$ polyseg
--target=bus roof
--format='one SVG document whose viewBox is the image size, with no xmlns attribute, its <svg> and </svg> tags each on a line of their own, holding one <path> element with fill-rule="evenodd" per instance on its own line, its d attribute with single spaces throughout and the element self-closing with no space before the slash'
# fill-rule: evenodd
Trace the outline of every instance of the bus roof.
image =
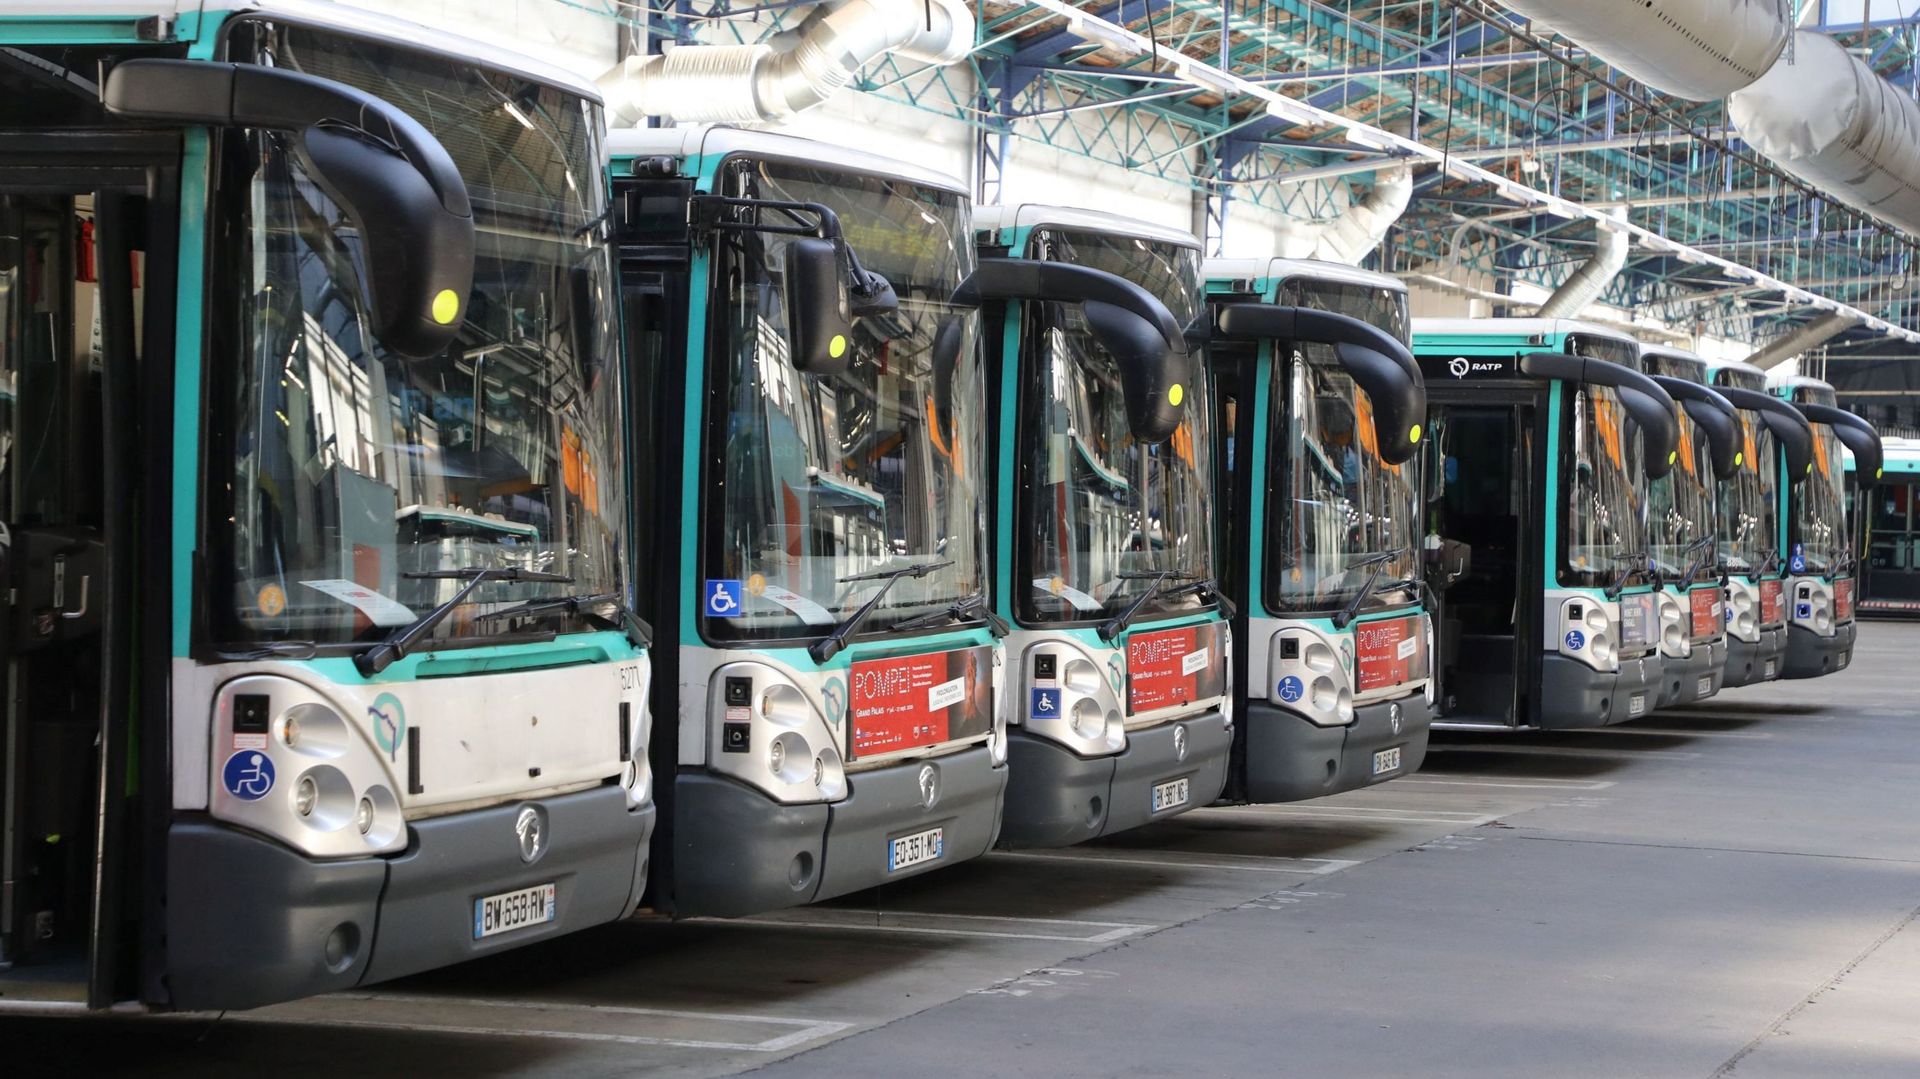
<svg viewBox="0 0 1920 1079">
<path fill-rule="evenodd" d="M 1524 337 L 1538 339 L 1542 342 L 1551 337 L 1577 334 L 1609 338 L 1639 347 L 1639 342 L 1626 333 L 1593 323 L 1570 319 L 1514 318 L 1439 318 L 1423 317 L 1414 319 L 1413 330 L 1415 338 L 1453 338 Z"/>
<path fill-rule="evenodd" d="M 973 219 L 975 228 L 1003 230 L 1050 225 L 1124 236 L 1194 248 L 1200 247 L 1200 239 L 1190 232 L 1103 211 L 1034 203 L 1018 203 L 1009 205 L 977 206 Z"/>
<path fill-rule="evenodd" d="M 1265 281 L 1269 287 L 1280 281 L 1297 278 L 1374 287 L 1402 293 L 1408 291 L 1405 282 L 1395 277 L 1331 261 L 1268 257 L 1210 258 L 1203 263 L 1203 276 L 1210 280 Z"/>
<path fill-rule="evenodd" d="M 691 125 L 684 127 L 612 129 L 607 140 L 613 158 L 719 156 L 741 153 L 903 180 L 964 195 L 968 193 L 966 185 L 954 177 L 901 160 L 792 135 L 721 125 Z"/>
</svg>

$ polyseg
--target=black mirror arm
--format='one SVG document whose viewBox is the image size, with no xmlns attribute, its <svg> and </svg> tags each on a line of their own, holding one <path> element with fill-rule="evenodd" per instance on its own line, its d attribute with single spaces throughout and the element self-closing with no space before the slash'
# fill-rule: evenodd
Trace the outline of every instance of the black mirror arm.
<svg viewBox="0 0 1920 1079">
<path fill-rule="evenodd" d="M 949 301 L 957 306 L 978 307 L 989 301 L 1048 301 L 1066 303 L 1102 303 L 1125 310 L 1145 320 L 1157 330 L 1171 353 L 1186 356 L 1188 349 L 1185 329 L 1159 299 L 1139 285 L 1111 273 L 1075 264 L 1028 259 L 988 257 L 980 259 L 976 268 L 957 288 Z"/>
<path fill-rule="evenodd" d="M 1796 406 L 1811 421 L 1830 425 L 1844 446 L 1854 454 L 1856 480 L 1863 486 L 1871 486 L 1876 482 L 1884 465 L 1883 448 L 1877 431 L 1869 422 L 1853 413 L 1833 407 L 1814 404 Z"/>
<path fill-rule="evenodd" d="M 1735 406 L 1721 394 L 1710 387 L 1682 378 L 1654 375 L 1653 380 L 1681 405 L 1686 414 L 1706 432 L 1712 453 L 1716 478 L 1724 480 L 1732 477 L 1740 466 L 1735 461 L 1739 437 Z"/>
<path fill-rule="evenodd" d="M 1677 444 L 1677 409 L 1671 396 L 1652 378 L 1637 370 L 1604 360 L 1552 352 L 1536 352 L 1520 357 L 1520 371 L 1532 377 L 1570 381 L 1611 387 L 1621 392 L 1621 399 L 1629 414 L 1640 427 L 1646 450 L 1645 470 L 1651 479 L 1666 475 Z"/>
<path fill-rule="evenodd" d="M 1812 436 L 1810 424 L 1806 416 L 1792 404 L 1766 393 L 1735 387 L 1716 387 L 1735 408 L 1759 413 L 1770 432 L 1786 452 L 1789 481 L 1797 483 L 1804 479 L 1810 466 L 1812 451 Z"/>
</svg>

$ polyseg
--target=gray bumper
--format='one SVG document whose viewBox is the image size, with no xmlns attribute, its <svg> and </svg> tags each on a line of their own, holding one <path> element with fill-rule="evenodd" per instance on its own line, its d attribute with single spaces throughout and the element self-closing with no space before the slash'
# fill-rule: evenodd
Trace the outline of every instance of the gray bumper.
<svg viewBox="0 0 1920 1079">
<path fill-rule="evenodd" d="M 1787 648 L 1782 667 L 1782 677 L 1790 679 L 1814 678 L 1837 672 L 1850 664 L 1857 633 L 1857 623 L 1851 621 L 1838 625 L 1833 637 L 1823 637 L 1799 625 L 1788 625 Z"/>
<path fill-rule="evenodd" d="M 1784 626 L 1761 630 L 1756 641 L 1750 642 L 1731 637 L 1727 639 L 1728 652 L 1723 677 L 1723 689 L 1756 684 L 1780 678 L 1787 647 L 1787 633 Z"/>
<path fill-rule="evenodd" d="M 1711 697 L 1719 691 L 1723 678 L 1726 656 L 1726 646 L 1723 640 L 1695 643 L 1688 657 L 1663 657 L 1663 677 L 1657 707 L 1663 708 L 1691 703 Z"/>
<path fill-rule="evenodd" d="M 1338 793 L 1410 774 L 1422 766 L 1428 745 L 1431 714 L 1424 695 L 1417 693 L 1393 702 L 1382 702 L 1356 707 L 1354 722 L 1344 727 L 1320 727 L 1289 711 L 1264 701 L 1249 702 L 1245 726 L 1246 800 L 1257 803 L 1289 802 Z M 1375 775 L 1372 770 L 1375 752 L 1397 747 L 1402 749 L 1400 767 Z M 1393 721 L 1394 705 L 1399 707 L 1399 723 Z"/>
<path fill-rule="evenodd" d="M 608 786 L 564 796 L 531 800 L 413 823 L 408 851 L 396 857 L 315 861 L 270 840 L 205 820 L 175 822 L 168 836 L 167 981 L 173 1007 L 185 1010 L 249 1008 L 407 975 L 508 949 L 625 917 L 640 894 L 655 810 L 628 811 L 623 790 Z M 473 939 L 474 903 L 481 897 L 547 883 L 556 885 L 554 921 L 480 940 Z M 514 824 L 526 805 L 545 810 L 548 845 L 532 864 L 523 863 Z"/>
<path fill-rule="evenodd" d="M 976 857 L 991 847 L 997 832 L 1008 767 L 993 765 L 984 746 L 936 758 L 910 761 L 849 775 L 849 796 L 834 804 L 782 805 L 744 784 L 700 772 L 686 772 L 675 779 L 675 857 L 672 909 L 676 917 L 710 916 L 735 917 L 832 898 Z M 888 840 L 937 827 L 944 829 L 940 858 L 890 874 L 887 862 Z M 934 768 L 936 797 L 931 808 L 924 804 L 920 777 L 923 766 Z"/>
<path fill-rule="evenodd" d="M 1538 707 L 1540 729 L 1575 729 L 1609 725 L 1649 715 L 1657 707 L 1663 667 L 1658 653 L 1620 661 L 1619 672 L 1602 672 L 1560 655 L 1545 655 L 1542 662 L 1542 695 Z"/>
<path fill-rule="evenodd" d="M 1134 828 L 1153 819 L 1164 819 L 1217 800 L 1225 785 L 1232 734 L 1223 712 L 1216 710 L 1129 732 L 1127 747 L 1120 754 L 1097 758 L 1082 758 L 1057 742 L 1016 729 L 1010 732 L 1009 754 L 1010 771 L 1000 845 L 1012 848 L 1061 847 Z M 1183 807 L 1152 813 L 1152 787 L 1181 777 L 1190 780 L 1189 800 Z M 1176 748 L 1176 731 L 1185 730 L 1184 757 Z"/>
</svg>

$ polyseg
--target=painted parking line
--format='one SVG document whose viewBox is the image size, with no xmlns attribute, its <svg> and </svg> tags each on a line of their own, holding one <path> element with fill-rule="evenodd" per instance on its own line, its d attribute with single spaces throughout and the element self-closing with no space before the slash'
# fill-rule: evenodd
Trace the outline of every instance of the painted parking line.
<svg viewBox="0 0 1920 1079">
<path fill-rule="evenodd" d="M 1300 804 L 1296 805 L 1264 805 L 1209 808 L 1208 813 L 1297 820 L 1431 824 L 1465 828 L 1476 827 L 1498 819 L 1505 814 L 1474 814 L 1451 810 L 1401 809 Z"/>
<path fill-rule="evenodd" d="M 257 1011 L 228 1014 L 225 1021 L 394 1030 L 766 1053 L 780 1052 L 854 1028 L 856 1022 L 717 1012 L 702 1012 L 625 1006 L 538 1001 L 371 993 L 363 994 L 333 994 Z M 392 1020 L 393 1004 L 432 1009 L 410 1012 L 408 1021 Z M 430 1017 L 448 1011 L 465 1022 L 433 1022 Z M 511 1011 L 511 1025 L 497 1025 L 493 1013 Z M 624 1024 L 650 1033 L 624 1033 L 617 1029 Z M 477 1014 L 457 1016 L 467 1009 Z"/>
<path fill-rule="evenodd" d="M 1395 788 L 1400 790 L 1404 784 L 1482 788 L 1570 791 L 1597 791 L 1616 786 L 1616 781 L 1558 780 L 1544 777 L 1525 781 L 1519 781 L 1500 778 L 1475 778 L 1469 773 L 1446 772 L 1443 777 L 1417 774 L 1394 780 Z"/>
<path fill-rule="evenodd" d="M 1318 876 L 1337 872 L 1361 863 L 1347 859 L 1275 857 L 1225 854 L 1188 854 L 1172 851 L 1154 851 L 1149 855 L 1141 851 L 1080 848 L 1068 851 L 996 851 L 991 857 L 1084 864 L 1090 863 L 1168 869 L 1207 870 Z"/>
<path fill-rule="evenodd" d="M 873 932 L 1101 944 L 1160 928 L 1149 924 L 966 914 L 896 911 L 877 911 L 824 907 L 811 907 L 752 917 L 725 919 L 689 919 L 707 925 Z"/>
<path fill-rule="evenodd" d="M 1465 747 L 1477 754 L 1594 757 L 1617 760 L 1627 757 L 1638 759 L 1643 755 L 1631 747 L 1608 748 L 1554 745 L 1534 745 L 1499 742 L 1481 742 Z M 1702 757 L 1701 752 L 1661 749 L 1643 754 L 1646 759 L 1672 760 L 1695 759 Z M 1591 728 L 1592 732 L 1601 732 L 1603 728 Z"/>
<path fill-rule="evenodd" d="M 1594 733 L 1617 734 L 1635 734 L 1668 737 L 1695 738 L 1724 738 L 1758 740 L 1775 739 L 1775 734 L 1767 732 L 1701 730 L 1695 729 L 1646 727 L 1634 725 L 1596 729 Z"/>
</svg>

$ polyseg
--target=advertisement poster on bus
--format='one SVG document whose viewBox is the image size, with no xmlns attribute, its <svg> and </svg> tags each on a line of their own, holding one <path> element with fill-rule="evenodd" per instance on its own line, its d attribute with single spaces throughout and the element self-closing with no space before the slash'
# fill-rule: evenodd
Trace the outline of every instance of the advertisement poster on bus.
<svg viewBox="0 0 1920 1079">
<path fill-rule="evenodd" d="M 1853 590 L 1854 582 L 1852 578 L 1841 578 L 1834 582 L 1835 619 L 1842 622 L 1852 619 L 1854 615 Z"/>
<path fill-rule="evenodd" d="M 1693 589 L 1690 593 L 1691 639 L 1697 641 L 1709 638 L 1720 632 L 1723 624 L 1722 610 L 1723 604 L 1721 591 L 1718 587 Z"/>
<path fill-rule="evenodd" d="M 1774 626 L 1784 621 L 1784 583 L 1779 580 L 1765 580 L 1760 583 L 1760 625 L 1765 626 Z"/>
<path fill-rule="evenodd" d="M 850 750 L 854 760 L 986 735 L 991 729 L 993 710 L 992 649 L 984 646 L 936 653 L 854 662 L 850 674 Z"/>
<path fill-rule="evenodd" d="M 1415 615 L 1361 623 L 1355 630 L 1356 693 L 1362 694 L 1403 685 L 1425 677 L 1427 668 L 1427 647 L 1420 617 Z"/>
<path fill-rule="evenodd" d="M 1619 600 L 1622 626 L 1621 633 L 1621 646 L 1623 651 L 1635 653 L 1642 651 L 1654 644 L 1658 630 L 1657 597 L 1651 592 L 1622 596 Z"/>
<path fill-rule="evenodd" d="M 1222 623 L 1208 623 L 1176 629 L 1130 635 L 1126 647 L 1129 713 L 1137 714 L 1218 696 L 1224 692 L 1225 664 L 1222 652 Z"/>
</svg>

